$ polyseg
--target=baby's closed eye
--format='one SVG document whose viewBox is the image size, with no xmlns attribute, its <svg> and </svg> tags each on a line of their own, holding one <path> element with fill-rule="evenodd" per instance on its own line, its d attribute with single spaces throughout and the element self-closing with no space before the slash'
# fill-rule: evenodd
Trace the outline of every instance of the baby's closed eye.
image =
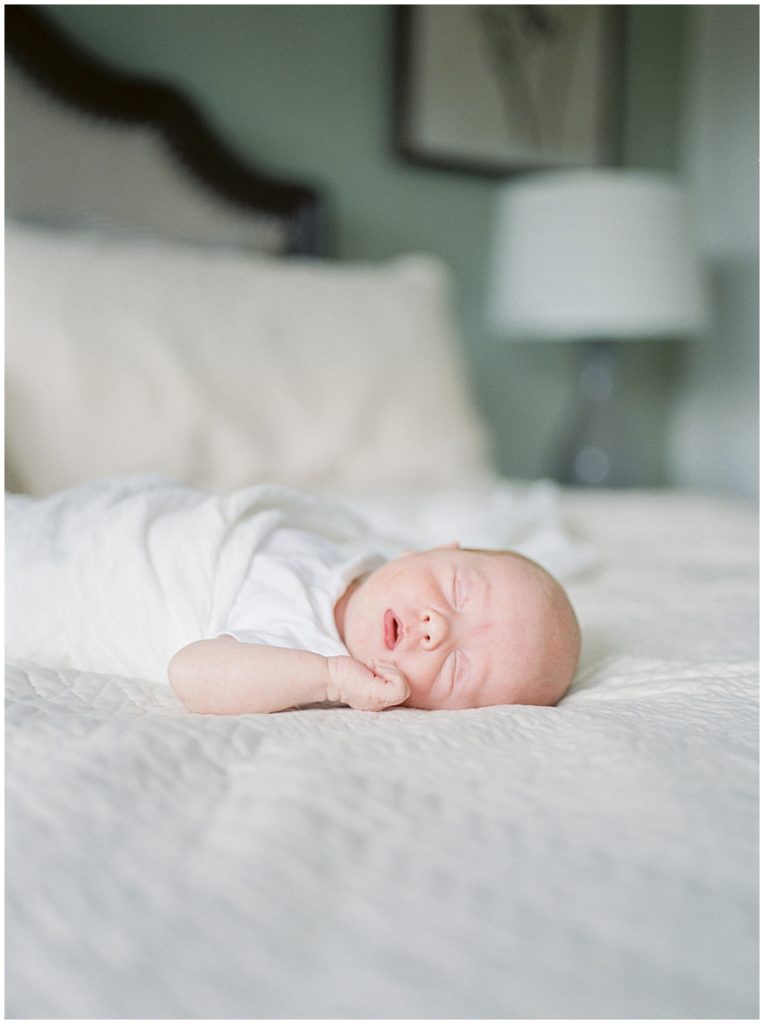
<svg viewBox="0 0 764 1024">
<path fill-rule="evenodd" d="M 452 586 L 452 605 L 456 611 L 461 611 L 466 603 L 469 591 L 469 585 L 467 579 L 462 571 L 457 571 L 454 575 Z"/>
<path fill-rule="evenodd" d="M 469 660 L 462 650 L 456 650 L 454 653 L 454 659 L 453 680 L 455 685 L 465 686 L 469 676 Z"/>
</svg>

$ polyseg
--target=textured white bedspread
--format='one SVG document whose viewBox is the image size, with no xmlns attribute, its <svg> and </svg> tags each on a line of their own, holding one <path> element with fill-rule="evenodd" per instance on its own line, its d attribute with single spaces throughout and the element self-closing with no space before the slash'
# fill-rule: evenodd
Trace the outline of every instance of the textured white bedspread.
<svg viewBox="0 0 764 1024">
<path fill-rule="evenodd" d="M 31 1018 L 646 1018 L 742 1018 L 758 1016 L 757 627 L 756 516 L 738 505 L 670 494 L 568 495 L 563 506 L 573 531 L 596 546 L 598 562 L 569 583 L 586 635 L 583 665 L 573 692 L 555 709 L 512 707 L 453 712 L 314 710 L 227 719 L 189 715 L 162 686 L 109 676 L 19 666 L 9 669 L 7 727 L 7 1016 Z"/>
</svg>

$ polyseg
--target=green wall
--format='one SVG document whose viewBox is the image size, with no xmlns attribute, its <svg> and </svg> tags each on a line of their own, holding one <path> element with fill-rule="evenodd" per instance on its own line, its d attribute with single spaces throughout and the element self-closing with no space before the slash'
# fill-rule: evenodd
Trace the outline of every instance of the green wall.
<svg viewBox="0 0 764 1024">
<path fill-rule="evenodd" d="M 446 261 L 454 273 L 456 306 L 476 395 L 495 437 L 497 463 L 506 474 L 522 477 L 545 476 L 574 393 L 576 364 L 575 345 L 512 346 L 491 335 L 485 321 L 486 282 L 492 218 L 497 184 L 467 175 L 417 168 L 397 160 L 391 149 L 392 31 L 393 8 L 389 6 L 182 5 L 46 6 L 49 16 L 101 57 L 130 70 L 170 78 L 193 96 L 227 141 L 246 157 L 324 188 L 330 200 L 331 255 L 352 259 L 378 259 L 413 250 L 434 252 Z M 686 16 L 682 6 L 626 6 L 627 29 L 623 133 L 625 162 L 639 167 L 674 168 Z M 623 346 L 622 402 L 643 439 L 645 484 L 664 482 L 663 430 L 678 359 L 676 347 L 657 343 Z"/>
</svg>

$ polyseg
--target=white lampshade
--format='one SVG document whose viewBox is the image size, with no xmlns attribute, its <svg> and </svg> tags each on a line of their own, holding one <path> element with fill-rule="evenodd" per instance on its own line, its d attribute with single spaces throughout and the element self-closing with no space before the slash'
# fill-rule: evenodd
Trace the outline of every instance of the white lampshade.
<svg viewBox="0 0 764 1024">
<path fill-rule="evenodd" d="M 655 173 L 610 169 L 544 173 L 519 179 L 507 185 L 500 195 L 490 307 L 493 328 L 511 339 L 610 340 L 688 335 L 701 330 L 706 322 L 705 298 L 698 250 L 694 242 L 687 197 L 671 178 Z"/>
</svg>

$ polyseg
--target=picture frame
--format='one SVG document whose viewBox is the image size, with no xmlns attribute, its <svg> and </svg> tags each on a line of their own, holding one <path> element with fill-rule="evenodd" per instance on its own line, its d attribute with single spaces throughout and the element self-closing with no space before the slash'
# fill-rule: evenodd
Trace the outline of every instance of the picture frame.
<svg viewBox="0 0 764 1024">
<path fill-rule="evenodd" d="M 402 5 L 394 9 L 394 151 L 405 161 L 425 167 L 497 178 L 524 171 L 619 164 L 622 141 L 620 137 L 626 9 L 615 5 Z"/>
</svg>

